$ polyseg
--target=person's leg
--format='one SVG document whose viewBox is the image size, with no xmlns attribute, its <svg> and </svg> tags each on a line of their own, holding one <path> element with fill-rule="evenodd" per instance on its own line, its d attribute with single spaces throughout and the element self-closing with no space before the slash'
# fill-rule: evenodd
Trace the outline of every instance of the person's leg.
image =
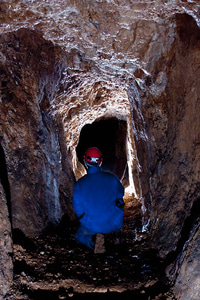
<svg viewBox="0 0 200 300">
<path fill-rule="evenodd" d="M 121 233 L 120 229 L 113 232 L 113 241 L 115 245 L 117 245 L 121 243 Z"/>
<path fill-rule="evenodd" d="M 105 253 L 106 251 L 104 243 L 104 235 L 101 233 L 97 233 L 96 236 L 95 246 L 94 253 L 97 254 L 101 253 Z"/>
<path fill-rule="evenodd" d="M 92 240 L 92 235 L 87 228 L 82 225 L 80 225 L 79 229 L 78 229 L 76 234 L 75 237 L 78 242 L 86 246 L 91 249 L 94 249 L 94 244 Z"/>
</svg>

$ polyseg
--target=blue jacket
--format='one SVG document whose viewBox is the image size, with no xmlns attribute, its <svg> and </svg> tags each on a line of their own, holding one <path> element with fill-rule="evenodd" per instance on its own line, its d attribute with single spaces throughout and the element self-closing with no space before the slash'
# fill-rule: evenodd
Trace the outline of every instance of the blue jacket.
<svg viewBox="0 0 200 300">
<path fill-rule="evenodd" d="M 80 220 L 81 225 L 87 228 L 91 234 L 102 233 L 109 233 L 118 230 L 122 227 L 123 223 L 123 215 L 124 211 L 123 204 L 124 189 L 118 178 L 113 174 L 106 172 L 101 171 L 99 167 L 94 166 L 88 168 L 88 173 L 84 176 L 78 180 L 74 187 L 73 196 L 73 205 L 75 212 L 77 216 Z M 120 203 L 123 205 L 118 205 Z"/>
</svg>

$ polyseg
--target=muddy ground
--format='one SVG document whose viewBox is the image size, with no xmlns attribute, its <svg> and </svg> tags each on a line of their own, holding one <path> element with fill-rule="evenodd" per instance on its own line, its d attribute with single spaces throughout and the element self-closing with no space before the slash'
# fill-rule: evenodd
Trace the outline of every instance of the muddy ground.
<svg viewBox="0 0 200 300">
<path fill-rule="evenodd" d="M 50 226 L 40 235 L 33 240 L 29 239 L 23 235 L 21 231 L 14 230 L 13 234 L 14 240 L 14 284 L 11 292 L 6 299 L 13 300 L 21 299 L 26 300 L 36 300 L 79 299 L 112 299 L 137 299 L 135 300 L 144 299 L 174 299 L 170 290 L 170 286 L 164 272 L 164 266 L 157 256 L 155 251 L 148 248 L 148 243 L 144 233 L 143 235 L 140 230 L 140 220 L 138 215 L 133 219 L 131 213 L 125 213 L 124 224 L 121 232 L 120 241 L 112 234 L 105 236 L 106 253 L 102 254 L 95 254 L 90 250 L 76 242 L 74 235 L 78 227 L 78 222 L 71 222 L 65 217 L 59 226 Z"/>
</svg>

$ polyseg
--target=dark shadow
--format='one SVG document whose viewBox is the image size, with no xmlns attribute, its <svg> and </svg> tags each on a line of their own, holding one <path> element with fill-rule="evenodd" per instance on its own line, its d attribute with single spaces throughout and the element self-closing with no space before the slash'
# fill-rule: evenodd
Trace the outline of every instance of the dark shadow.
<svg viewBox="0 0 200 300">
<path fill-rule="evenodd" d="M 11 206 L 11 202 L 10 187 L 8 177 L 7 169 L 5 156 L 3 148 L 0 143 L 0 180 L 2 185 L 4 189 L 5 194 L 7 202 L 8 211 L 9 215 L 9 218 L 12 226 L 12 219 Z"/>
<path fill-rule="evenodd" d="M 195 224 L 196 223 L 198 224 L 200 216 L 200 199 L 198 198 L 193 204 L 190 214 L 186 219 L 183 226 L 181 231 L 180 238 L 177 244 L 176 250 L 169 253 L 166 257 L 164 263 L 165 267 L 169 265 L 175 261 L 180 253 L 183 251 L 184 247 L 189 239 L 190 237 L 190 235 Z"/>
<path fill-rule="evenodd" d="M 20 245 L 27 250 L 36 250 L 36 248 L 32 239 L 27 237 L 20 229 L 15 228 L 12 233 L 13 239 L 13 243 L 19 245 Z"/>
<path fill-rule="evenodd" d="M 127 131 L 127 122 L 116 118 L 109 118 L 107 119 L 101 119 L 92 123 L 93 124 L 87 124 L 82 128 L 79 139 L 79 142 L 76 149 L 78 159 L 83 165 L 83 155 L 88 148 L 93 146 L 97 147 L 102 151 L 103 157 L 103 161 L 102 168 L 103 170 L 112 172 L 118 176 L 121 181 L 126 173 L 128 175 L 126 171 L 127 167 L 127 151 L 126 147 Z"/>
</svg>

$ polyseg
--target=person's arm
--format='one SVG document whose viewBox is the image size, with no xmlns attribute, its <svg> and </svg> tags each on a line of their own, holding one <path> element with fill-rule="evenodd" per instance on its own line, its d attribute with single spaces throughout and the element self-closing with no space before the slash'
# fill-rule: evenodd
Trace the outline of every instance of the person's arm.
<svg viewBox="0 0 200 300">
<path fill-rule="evenodd" d="M 76 214 L 79 220 L 83 217 L 84 213 L 82 199 L 78 183 L 76 183 L 74 187 L 73 194 L 73 207 Z"/>
<path fill-rule="evenodd" d="M 125 204 L 123 200 L 124 192 L 124 188 L 122 184 L 121 183 L 117 177 L 116 180 L 116 187 L 117 185 L 116 192 L 116 196 L 115 203 L 118 208 L 123 209 Z"/>
</svg>

